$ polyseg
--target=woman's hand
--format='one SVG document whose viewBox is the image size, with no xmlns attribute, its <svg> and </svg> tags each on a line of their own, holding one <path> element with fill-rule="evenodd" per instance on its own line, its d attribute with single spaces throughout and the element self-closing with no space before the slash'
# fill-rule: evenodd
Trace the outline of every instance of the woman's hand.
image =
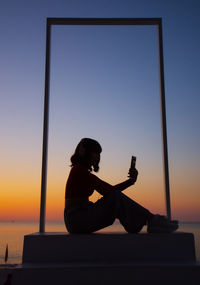
<svg viewBox="0 0 200 285">
<path fill-rule="evenodd" d="M 130 168 L 128 174 L 129 179 L 133 180 L 134 184 L 136 182 L 138 174 L 138 172 L 136 168 Z"/>
</svg>

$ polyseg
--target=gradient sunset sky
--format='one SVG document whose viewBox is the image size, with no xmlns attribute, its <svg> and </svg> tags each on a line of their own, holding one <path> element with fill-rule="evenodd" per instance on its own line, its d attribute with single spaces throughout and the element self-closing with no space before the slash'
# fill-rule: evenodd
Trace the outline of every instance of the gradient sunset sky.
<svg viewBox="0 0 200 285">
<path fill-rule="evenodd" d="M 21 1 L 8 0 L 0 2 L 0 91 L 1 101 L 0 108 L 1 156 L 0 171 L 0 221 L 15 220 L 39 220 L 42 145 L 46 21 L 46 17 L 125 17 L 136 18 L 163 17 L 164 60 L 169 162 L 172 217 L 184 221 L 200 221 L 200 130 L 199 126 L 200 118 L 200 27 L 199 22 L 200 0 L 129 0 L 85 0 L 63 1 L 59 0 Z M 137 183 L 125 191 L 126 194 L 155 213 L 166 214 L 163 173 L 159 86 L 157 29 L 152 26 L 100 26 L 96 27 L 80 26 L 60 26 L 52 28 L 52 42 L 51 67 L 49 149 L 47 200 L 47 220 L 63 220 L 65 182 L 70 170 L 70 157 L 80 139 L 84 137 L 91 137 L 99 141 L 103 149 L 98 176 L 112 184 L 118 183 L 126 179 L 132 155 L 137 156 L 137 167 L 139 174 Z M 94 201 L 100 197 L 97 193 L 90 198 Z"/>
</svg>

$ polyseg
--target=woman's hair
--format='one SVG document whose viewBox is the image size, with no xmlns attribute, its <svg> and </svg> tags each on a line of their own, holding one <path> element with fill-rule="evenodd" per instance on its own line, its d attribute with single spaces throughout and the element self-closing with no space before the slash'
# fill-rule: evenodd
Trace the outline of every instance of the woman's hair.
<svg viewBox="0 0 200 285">
<path fill-rule="evenodd" d="M 79 163 L 86 166 L 91 172 L 94 169 L 94 170 L 96 173 L 99 169 L 99 162 L 95 165 L 91 165 L 90 161 L 91 157 L 91 153 L 95 152 L 96 153 L 101 153 L 102 149 L 100 144 L 97 141 L 90 138 L 83 138 L 78 144 L 73 155 L 72 154 L 71 161 L 72 165 L 70 166 L 73 166 Z M 93 169 L 91 168 L 93 167 Z"/>
</svg>

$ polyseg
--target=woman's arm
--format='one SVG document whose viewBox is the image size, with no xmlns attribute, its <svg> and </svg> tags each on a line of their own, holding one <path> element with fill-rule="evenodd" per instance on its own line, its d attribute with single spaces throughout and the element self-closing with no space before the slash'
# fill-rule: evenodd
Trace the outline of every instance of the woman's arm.
<svg viewBox="0 0 200 285">
<path fill-rule="evenodd" d="M 134 184 L 136 182 L 138 174 L 138 172 L 135 168 L 133 169 L 130 168 L 129 171 L 129 179 L 121 183 L 114 186 L 114 190 L 121 191 L 122 191 Z"/>
<path fill-rule="evenodd" d="M 92 174 L 90 174 L 90 176 L 92 180 L 94 188 L 97 191 L 102 195 L 104 196 L 108 194 L 112 191 L 122 191 L 134 184 L 136 182 L 138 174 L 138 172 L 135 168 L 134 170 L 130 169 L 129 172 L 129 179 L 123 182 L 113 186 L 106 182 L 100 179 L 96 176 Z"/>
<path fill-rule="evenodd" d="M 135 182 L 132 178 L 129 179 L 123 182 L 113 186 L 113 190 L 122 191 L 133 185 Z"/>
</svg>

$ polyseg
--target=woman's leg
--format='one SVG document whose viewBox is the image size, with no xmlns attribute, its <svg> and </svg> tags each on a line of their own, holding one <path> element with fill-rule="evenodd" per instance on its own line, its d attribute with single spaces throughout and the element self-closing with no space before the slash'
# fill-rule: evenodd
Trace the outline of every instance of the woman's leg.
<svg viewBox="0 0 200 285">
<path fill-rule="evenodd" d="M 135 233 L 140 232 L 144 225 L 146 225 L 148 220 L 152 219 L 154 215 L 148 210 L 128 197 L 124 194 L 120 192 L 115 193 L 115 194 L 118 206 L 117 217 L 127 232 L 131 233 Z"/>
<path fill-rule="evenodd" d="M 97 229 L 103 228 L 110 225 L 114 222 L 115 218 L 118 218 L 120 222 L 128 233 L 136 233 L 140 231 L 147 222 L 149 220 L 154 216 L 151 212 L 134 201 L 121 192 L 117 191 L 114 191 L 106 197 L 104 197 L 97 201 L 90 210 L 91 214 L 91 218 L 94 225 L 96 221 L 99 228 Z"/>
<path fill-rule="evenodd" d="M 109 226 L 112 225 L 115 219 L 115 213 L 111 210 L 109 206 L 111 205 L 112 201 L 108 200 L 104 198 L 102 198 L 95 203 L 90 202 L 81 206 L 76 209 L 65 209 L 64 216 L 65 224 L 67 228 L 67 230 L 71 233 L 85 233 L 85 234 L 94 232 Z"/>
<path fill-rule="evenodd" d="M 148 219 L 153 216 L 149 211 L 137 203 L 132 200 L 122 193 L 117 191 L 114 191 L 107 196 L 100 199 L 95 203 L 91 203 L 87 204 L 87 207 L 83 207 L 72 213 L 66 217 L 66 223 L 67 227 L 70 232 L 85 233 L 89 233 L 97 231 L 108 226 L 112 225 L 115 219 L 118 218 L 123 226 L 127 232 L 131 233 L 135 233 L 140 231 L 144 225 L 146 225 Z"/>
</svg>

